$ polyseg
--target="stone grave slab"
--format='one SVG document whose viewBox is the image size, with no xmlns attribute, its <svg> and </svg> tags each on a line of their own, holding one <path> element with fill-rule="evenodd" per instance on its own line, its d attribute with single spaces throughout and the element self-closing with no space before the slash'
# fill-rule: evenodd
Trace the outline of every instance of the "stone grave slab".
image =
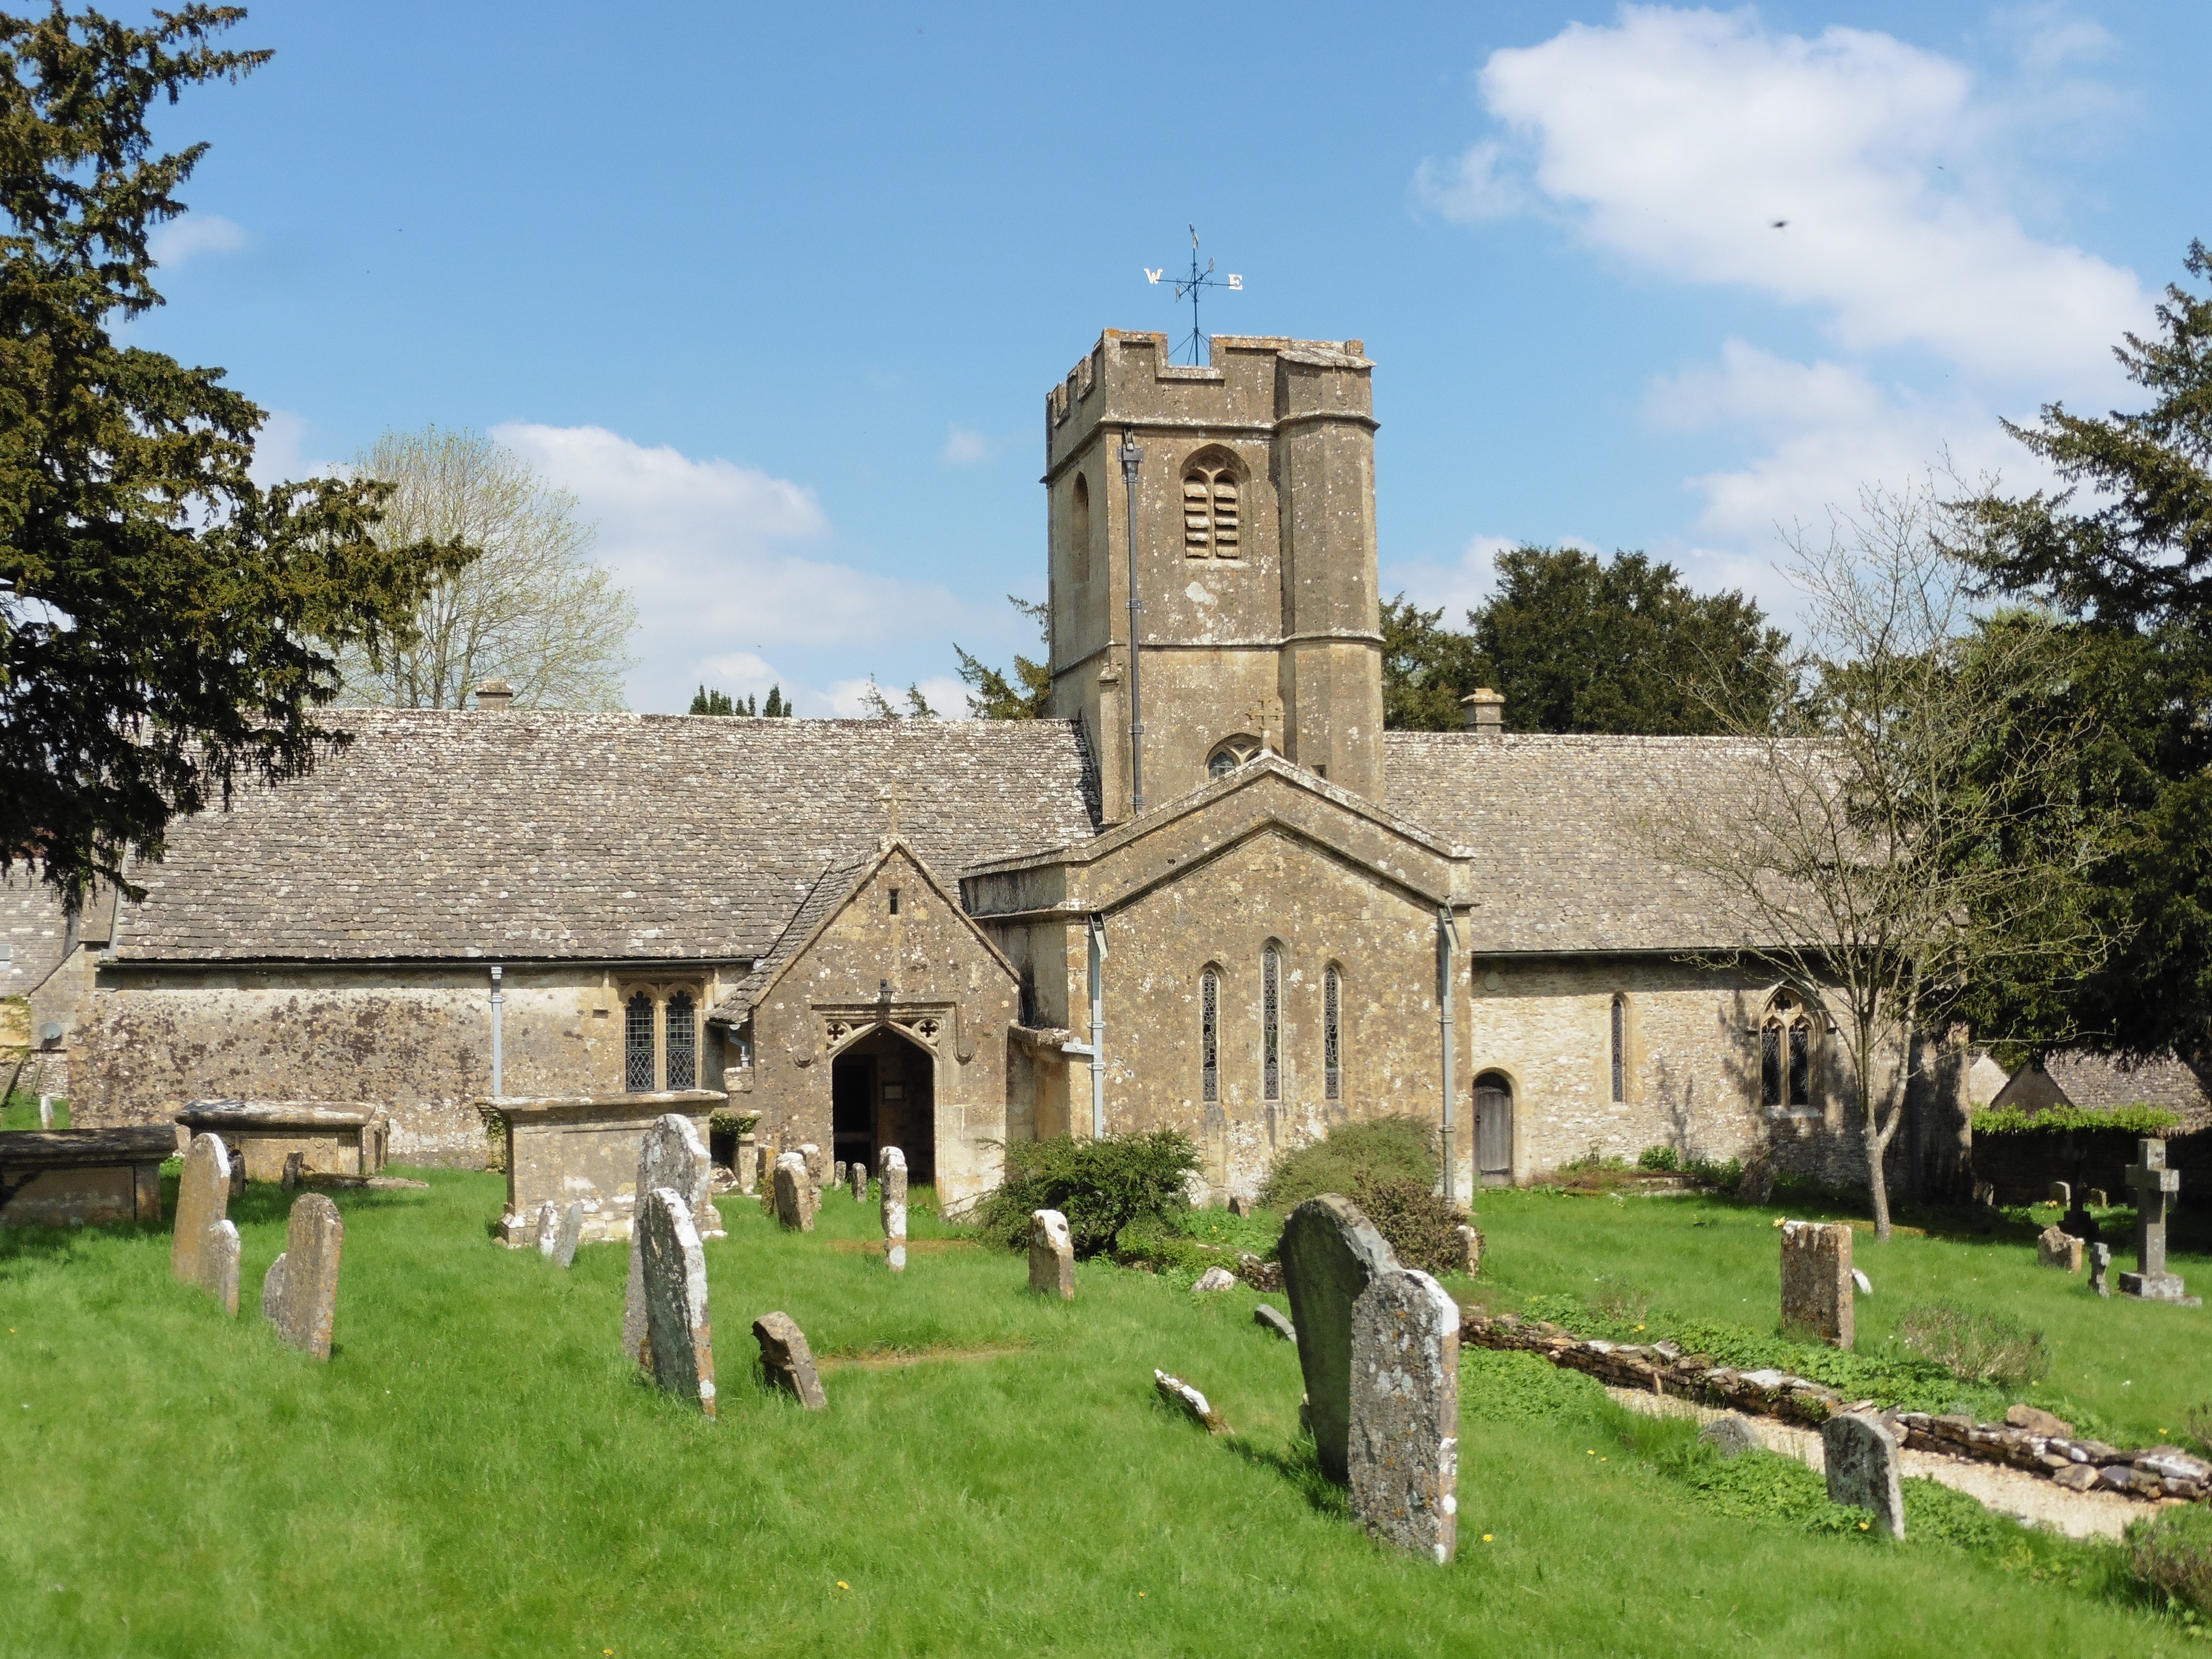
<svg viewBox="0 0 2212 1659">
<path fill-rule="evenodd" d="M 632 1255 L 640 1262 L 647 1319 L 646 1347 L 656 1385 L 711 1417 L 716 1416 L 716 1394 L 704 1257 L 688 1201 L 679 1190 L 664 1186 L 651 1188 L 640 1208 Z"/>
<path fill-rule="evenodd" d="M 388 1114 L 375 1103 L 307 1100 L 195 1100 L 176 1115 L 175 1121 L 194 1134 L 220 1133 L 246 1181 L 282 1185 L 289 1158 L 299 1156 L 298 1180 L 320 1176 L 372 1176 L 382 1171 L 392 1128 Z"/>
<path fill-rule="evenodd" d="M 1901 1486 L 1900 1444 L 1897 1434 L 1878 1419 L 1861 1413 L 1844 1413 L 1831 1417 L 1822 1426 L 1822 1441 L 1827 1492 L 1832 1503 L 1872 1511 L 1878 1524 L 1898 1539 L 1905 1536 L 1905 1522 Z"/>
<path fill-rule="evenodd" d="M 1295 1328 L 1310 1418 L 1322 1471 L 1340 1485 L 1347 1480 L 1354 1304 L 1377 1275 L 1400 1268 L 1394 1252 L 1354 1203 L 1339 1194 L 1321 1194 L 1299 1205 L 1286 1222 L 1279 1251 Z"/>
<path fill-rule="evenodd" d="M 320 1193 L 307 1193 L 294 1202 L 289 1216 L 286 1250 L 278 1256 L 264 1282 L 263 1311 L 282 1340 L 317 1359 L 327 1359 L 331 1351 L 343 1231 L 341 1216 L 330 1199 Z"/>
<path fill-rule="evenodd" d="M 1201 1391 L 1182 1379 L 1155 1368 L 1155 1391 L 1168 1406 L 1204 1427 L 1210 1435 L 1226 1435 L 1234 1431 L 1224 1418 L 1213 1407 Z"/>
<path fill-rule="evenodd" d="M 794 1396 L 807 1410 L 827 1410 L 827 1401 L 805 1335 L 788 1315 L 777 1310 L 756 1319 L 752 1327 L 760 1351 L 763 1373 L 771 1385 Z"/>
<path fill-rule="evenodd" d="M 1352 1311 L 1348 1480 L 1352 1512 L 1372 1535 L 1443 1565 L 1456 1553 L 1459 1306 L 1433 1278 L 1418 1270 L 1400 1267 L 1378 1273 L 1356 1300 Z"/>
<path fill-rule="evenodd" d="M 908 1216 L 908 1170 L 902 1149 L 895 1146 L 884 1148 L 880 1154 L 879 1191 L 880 1215 L 885 1242 L 886 1263 L 890 1272 L 902 1272 L 907 1265 Z"/>
<path fill-rule="evenodd" d="M 1073 1300 L 1073 1251 L 1068 1225 L 1063 1214 L 1054 1210 L 1042 1209 L 1032 1212 L 1029 1250 L 1029 1288 L 1032 1292 L 1056 1296 L 1064 1300 Z"/>
<path fill-rule="evenodd" d="M 175 1153 L 175 1134 L 169 1127 L 155 1127 L 46 1132 L 11 1132 L 0 1135 L 0 1227 L 64 1226 L 140 1223 L 158 1224 L 161 1218 L 160 1164 Z"/>
<path fill-rule="evenodd" d="M 1820 1340 L 1846 1351 L 1853 1346 L 1855 1337 L 1851 1231 L 1847 1225 L 1787 1221 L 1780 1230 L 1782 1321 L 1784 1326 L 1809 1333 Z"/>
</svg>

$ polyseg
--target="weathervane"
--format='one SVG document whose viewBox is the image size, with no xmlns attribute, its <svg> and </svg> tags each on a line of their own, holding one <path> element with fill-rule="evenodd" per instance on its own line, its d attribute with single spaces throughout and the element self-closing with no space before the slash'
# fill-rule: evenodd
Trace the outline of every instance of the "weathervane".
<svg viewBox="0 0 2212 1659">
<path fill-rule="evenodd" d="M 1243 281 L 1241 275 L 1227 274 L 1225 279 L 1213 276 L 1214 261 L 1208 258 L 1202 271 L 1198 264 L 1199 237 L 1194 224 L 1189 227 L 1192 244 L 1191 264 L 1188 276 L 1175 281 L 1175 299 L 1179 302 L 1188 295 L 1193 307 L 1193 331 L 1182 344 L 1188 346 L 1192 365 L 1199 364 L 1208 341 L 1199 325 L 1199 307 L 1201 289 L 1211 287 L 1242 291 Z M 1159 285 L 1166 270 L 1163 268 L 1144 268 L 1149 283 Z"/>
</svg>

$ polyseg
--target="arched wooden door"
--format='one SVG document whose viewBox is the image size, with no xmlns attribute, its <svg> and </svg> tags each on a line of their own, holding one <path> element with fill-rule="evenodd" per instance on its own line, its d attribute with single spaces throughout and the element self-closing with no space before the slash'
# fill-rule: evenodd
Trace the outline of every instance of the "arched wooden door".
<svg viewBox="0 0 2212 1659">
<path fill-rule="evenodd" d="M 1514 1122 L 1511 1085 L 1503 1074 L 1487 1071 L 1476 1079 L 1474 1095 L 1475 1122 L 1475 1158 L 1480 1181 L 1486 1185 L 1510 1185 L 1513 1178 Z"/>
</svg>

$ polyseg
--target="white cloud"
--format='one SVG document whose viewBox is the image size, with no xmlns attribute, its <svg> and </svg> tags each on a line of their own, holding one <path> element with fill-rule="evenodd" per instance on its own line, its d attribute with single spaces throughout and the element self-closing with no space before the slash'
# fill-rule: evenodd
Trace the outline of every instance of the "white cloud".
<svg viewBox="0 0 2212 1659">
<path fill-rule="evenodd" d="M 902 715 L 908 710 L 907 685 L 865 677 L 836 682 L 823 698 L 823 707 L 803 708 L 804 713 L 830 714 L 842 718 L 863 718 L 872 714 L 866 701 L 872 685 Z M 914 683 L 939 717 L 945 719 L 968 719 L 966 696 L 969 688 L 955 676 L 933 676 Z"/>
<path fill-rule="evenodd" d="M 939 459 L 947 465 L 967 465 L 980 464 L 990 459 L 997 446 L 982 432 L 955 424 L 950 428 Z"/>
<path fill-rule="evenodd" d="M 888 577 L 796 551 L 830 537 L 830 523 L 811 489 L 727 460 L 692 459 L 669 447 L 647 447 L 600 427 L 560 428 L 517 422 L 495 427 L 492 434 L 580 499 L 582 516 L 599 526 L 595 555 L 635 596 L 641 617 L 635 647 L 643 660 L 629 678 L 630 702 L 647 709 L 681 709 L 716 665 L 764 659 L 767 647 L 854 647 L 917 634 L 948 637 L 975 617 L 943 586 Z M 803 689 L 784 678 L 787 693 Z"/>
<path fill-rule="evenodd" d="M 1504 148 L 1496 141 L 1484 141 L 1472 146 L 1458 156 L 1444 161 L 1427 157 L 1418 166 L 1413 180 L 1413 196 L 1418 204 L 1447 219 L 1468 222 L 1505 216 L 1518 211 L 1527 204 L 1528 193 L 1520 180 L 1508 173 Z"/>
<path fill-rule="evenodd" d="M 1469 540 L 1456 560 L 1448 564 L 1425 560 L 1385 563 L 1381 572 L 1381 590 L 1387 598 L 1402 594 L 1420 609 L 1444 611 L 1443 623 L 1454 628 L 1464 626 L 1464 613 L 1485 602 L 1495 586 L 1494 561 L 1498 554 L 1521 544 L 1515 538 L 1479 534 Z"/>
<path fill-rule="evenodd" d="M 303 479 L 329 469 L 330 463 L 307 459 L 307 439 L 312 426 L 306 417 L 290 410 L 269 410 L 256 439 L 253 458 L 248 470 L 252 481 L 264 489 L 282 481 Z"/>
<path fill-rule="evenodd" d="M 227 253 L 246 246 L 249 237 L 242 227 L 218 215 L 190 214 L 163 224 L 153 230 L 148 239 L 149 252 L 157 265 L 173 268 L 202 253 Z"/>
</svg>

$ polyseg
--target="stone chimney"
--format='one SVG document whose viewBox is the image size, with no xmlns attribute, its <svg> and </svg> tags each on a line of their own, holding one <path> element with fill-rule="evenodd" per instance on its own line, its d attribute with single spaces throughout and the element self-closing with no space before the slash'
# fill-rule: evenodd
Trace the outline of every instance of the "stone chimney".
<svg viewBox="0 0 2212 1659">
<path fill-rule="evenodd" d="M 514 698 L 514 693 L 509 683 L 500 678 L 492 678 L 483 681 L 475 689 L 476 706 L 479 710 L 489 712 L 503 712 L 508 708 Z"/>
<path fill-rule="evenodd" d="M 1483 736 L 1495 738 L 1503 734 L 1503 710 L 1505 700 L 1502 695 L 1489 688 L 1478 688 L 1475 691 L 1462 699 L 1466 730 Z"/>
</svg>

